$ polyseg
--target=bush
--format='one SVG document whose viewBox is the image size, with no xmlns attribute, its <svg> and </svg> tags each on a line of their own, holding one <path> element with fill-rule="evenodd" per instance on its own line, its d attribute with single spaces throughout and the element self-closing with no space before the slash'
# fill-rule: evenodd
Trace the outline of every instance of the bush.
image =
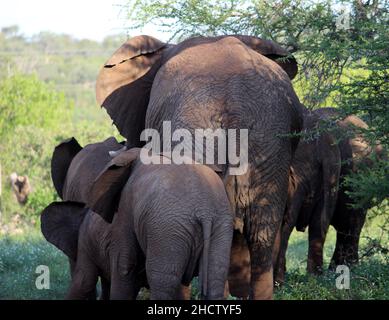
<svg viewBox="0 0 389 320">
<path fill-rule="evenodd" d="M 17 75 L 4 79 L 0 83 L 0 137 L 4 138 L 6 136 L 11 135 L 17 126 L 34 126 L 40 128 L 53 128 L 64 122 L 68 122 L 72 114 L 72 104 L 66 100 L 64 94 L 56 91 L 52 86 L 41 81 L 34 75 Z"/>
<path fill-rule="evenodd" d="M 23 76 L 19 75 L 0 81 L 0 123 L 1 127 L 0 135 L 1 141 L 0 150 L 3 179 L 2 184 L 4 190 L 1 201 L 3 219 L 8 222 L 14 214 L 19 214 L 29 222 L 35 224 L 40 213 L 50 202 L 55 201 L 58 197 L 52 183 L 50 168 L 52 154 L 56 145 L 67 138 L 75 136 L 81 145 L 103 140 L 110 136 L 116 136 L 120 141 L 120 137 L 115 127 L 111 125 L 107 115 L 105 121 L 95 122 L 88 120 L 74 121 L 72 104 L 64 98 L 63 94 L 57 92 L 50 86 L 40 81 L 34 76 Z M 22 207 L 17 203 L 11 191 L 8 177 L 12 172 L 29 177 L 32 190 L 26 205 Z M 95 113 L 103 112 L 96 108 Z"/>
</svg>

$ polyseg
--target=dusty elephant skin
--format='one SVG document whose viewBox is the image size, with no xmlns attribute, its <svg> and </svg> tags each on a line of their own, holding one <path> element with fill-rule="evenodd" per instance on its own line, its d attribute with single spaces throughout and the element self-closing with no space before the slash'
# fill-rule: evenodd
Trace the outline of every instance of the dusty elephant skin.
<svg viewBox="0 0 389 320">
<path fill-rule="evenodd" d="M 72 282 L 67 299 L 94 299 L 98 276 L 102 279 L 103 299 L 135 299 L 141 287 L 148 283 L 151 291 L 151 299 L 174 299 L 183 298 L 183 285 L 188 286 L 193 277 L 199 272 L 202 297 L 209 299 L 223 299 L 232 237 L 232 216 L 222 181 L 211 169 L 202 165 L 144 165 L 138 160 L 140 149 L 136 148 L 123 152 L 111 160 L 108 152 L 122 147 L 115 139 L 109 139 L 102 143 L 89 145 L 83 149 L 78 148 L 74 138 L 58 146 L 53 157 L 53 174 L 59 166 L 66 174 L 58 172 L 52 176 L 65 178 L 62 186 L 64 202 L 55 202 L 48 206 L 41 215 L 42 231 L 46 238 L 69 256 L 72 268 Z M 93 211 L 86 208 L 84 203 L 89 204 Z M 87 191 L 77 190 L 80 186 Z M 78 179 L 83 182 L 82 186 L 78 183 Z M 55 180 L 57 186 L 62 185 Z M 88 165 L 89 171 L 84 171 Z"/>
<path fill-rule="evenodd" d="M 248 243 L 251 259 L 251 273 L 250 296 L 254 299 L 272 299 L 273 286 L 272 254 L 276 233 L 281 223 L 287 196 L 289 168 L 293 151 L 299 141 L 287 135 L 301 130 L 303 110 L 289 80 L 297 74 L 297 65 L 294 58 L 279 60 L 288 56 L 286 51 L 273 42 L 247 36 L 228 36 L 209 38 L 192 38 L 175 45 L 168 45 L 146 35 L 130 39 L 114 54 L 101 71 L 97 83 L 97 98 L 100 104 L 105 107 L 119 130 L 127 140 L 128 147 L 141 146 L 140 133 L 144 128 L 153 128 L 161 132 L 163 121 L 171 121 L 172 129 L 185 128 L 193 134 L 195 129 L 248 129 L 249 137 L 248 145 L 249 167 L 247 172 L 240 176 L 227 176 L 228 163 L 220 166 L 231 205 L 237 215 L 244 222 L 243 230 Z"/>
<path fill-rule="evenodd" d="M 329 267 L 333 268 L 337 265 L 342 264 L 350 265 L 358 262 L 358 246 L 360 234 L 365 220 L 366 210 L 350 208 L 351 200 L 346 194 L 346 190 L 342 183 L 343 179 L 352 171 L 356 171 L 361 162 L 367 163 L 372 149 L 360 134 L 355 134 L 355 128 L 366 128 L 366 124 L 360 119 L 355 116 L 349 116 L 336 122 L 339 130 L 332 132 L 322 132 L 319 137 L 312 140 L 301 140 L 295 154 L 291 168 L 287 205 L 281 231 L 280 250 L 275 266 L 275 281 L 283 284 L 286 267 L 285 258 L 289 237 L 294 227 L 299 231 L 304 231 L 308 226 L 309 238 L 309 247 L 307 265 L 307 272 L 319 275 L 322 271 L 324 242 L 330 224 L 334 226 L 337 232 L 336 248 Z M 332 117 L 339 116 L 335 108 L 322 108 L 314 111 L 306 117 L 305 127 L 309 132 L 323 120 L 328 121 Z M 379 153 L 380 145 L 375 149 Z M 340 140 L 337 144 L 338 137 Z"/>
</svg>

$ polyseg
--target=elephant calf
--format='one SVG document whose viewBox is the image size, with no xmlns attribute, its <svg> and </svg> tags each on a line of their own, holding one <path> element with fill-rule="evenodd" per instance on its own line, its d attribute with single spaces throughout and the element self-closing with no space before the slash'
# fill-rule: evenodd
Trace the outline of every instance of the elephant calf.
<svg viewBox="0 0 389 320">
<path fill-rule="evenodd" d="M 103 293 L 106 298 L 110 287 L 110 299 L 134 299 L 145 282 L 144 271 L 151 291 L 151 299 L 176 299 L 181 297 L 181 284 L 188 285 L 195 275 L 199 274 L 201 293 L 204 298 L 219 299 L 223 298 L 229 263 L 233 224 L 233 220 L 227 196 L 221 179 L 207 166 L 195 164 L 182 165 L 166 164 L 143 164 L 139 157 L 141 149 L 131 149 L 106 162 L 105 156 L 109 151 L 121 149 L 120 143 L 112 149 L 112 144 L 101 143 L 80 150 L 65 174 L 60 175 L 64 180 L 62 189 L 67 191 L 62 196 L 66 201 L 49 205 L 42 214 L 42 231 L 48 241 L 55 245 L 69 256 L 73 265 L 72 272 L 72 284 L 67 297 L 83 299 L 93 296 L 98 276 L 102 277 Z M 94 166 L 103 158 L 106 164 L 98 174 L 91 174 L 91 169 L 85 174 L 84 165 Z M 81 185 L 89 190 L 81 192 L 83 199 L 77 199 L 76 187 Z M 103 157 L 96 157 L 92 153 L 105 152 Z M 70 190 L 73 199 L 69 199 L 66 193 Z M 72 179 L 83 181 L 83 183 L 72 183 Z M 67 156 L 73 152 L 64 152 Z M 87 209 L 84 204 L 94 211 Z"/>
</svg>

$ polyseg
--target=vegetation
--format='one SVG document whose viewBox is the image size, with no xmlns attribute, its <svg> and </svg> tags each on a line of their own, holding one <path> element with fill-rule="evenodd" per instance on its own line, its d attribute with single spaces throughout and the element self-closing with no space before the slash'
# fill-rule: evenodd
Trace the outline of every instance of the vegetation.
<svg viewBox="0 0 389 320">
<path fill-rule="evenodd" d="M 10 26 L 2 29 L 0 33 L 0 79 L 9 77 L 15 74 L 36 74 L 41 81 L 53 83 L 54 88 L 64 93 L 67 98 L 73 101 L 76 106 L 75 113 L 75 120 L 81 119 L 105 122 L 104 113 L 98 112 L 95 100 L 94 87 L 95 80 L 101 66 L 105 61 L 122 43 L 126 38 L 122 36 L 111 36 L 104 39 L 102 43 L 86 39 L 78 40 L 64 34 L 60 35 L 47 32 L 42 32 L 29 38 L 22 35 L 17 26 Z"/>
<path fill-rule="evenodd" d="M 44 32 L 29 38 L 24 37 L 14 25 L 0 31 L 0 163 L 2 174 L 0 201 L 0 278 L 5 280 L 0 287 L 0 299 L 62 299 L 67 288 L 69 276 L 67 258 L 44 240 L 39 230 L 39 214 L 46 205 L 57 198 L 50 176 L 50 159 L 54 146 L 64 139 L 74 135 L 82 145 L 114 135 L 120 137 L 107 115 L 95 103 L 94 82 L 100 66 L 123 41 L 122 37 L 109 37 L 101 43 L 88 40 L 77 40 L 67 35 L 60 35 Z M 389 9 L 388 0 L 354 0 L 350 1 L 304 0 L 273 0 L 267 1 L 221 0 L 130 0 L 128 6 L 129 17 L 134 28 L 152 23 L 172 35 L 172 42 L 194 35 L 247 34 L 275 40 L 286 47 L 298 58 L 300 71 L 293 83 L 301 101 L 310 109 L 328 105 L 335 106 L 345 114 L 357 114 L 365 120 L 370 128 L 362 133 L 373 143 L 379 142 L 389 151 L 389 50 L 389 35 L 387 31 Z M 336 274 L 328 271 L 321 277 L 308 277 L 305 271 L 307 247 L 306 234 L 293 232 L 288 252 L 287 284 L 276 291 L 275 299 L 389 299 L 388 251 L 389 219 L 389 161 L 375 159 L 373 166 L 347 179 L 356 206 L 370 208 L 367 224 L 363 231 L 361 250 L 361 263 L 352 269 L 351 290 L 338 290 L 335 286 Z M 12 171 L 30 177 L 32 192 L 26 205 L 20 207 L 11 194 L 8 178 Z M 35 269 L 40 264 L 49 265 L 51 273 L 51 290 L 37 290 L 34 284 L 36 276 Z M 334 246 L 335 234 L 331 228 L 325 248 L 325 260 L 328 264 Z M 197 296 L 195 284 L 192 295 Z"/>
<path fill-rule="evenodd" d="M 23 236 L 9 236 L 0 238 L 0 279 L 7 279 L 0 287 L 0 299 L 63 299 L 69 284 L 69 271 L 67 258 L 53 246 L 45 241 L 38 230 Z M 350 290 L 340 290 L 335 287 L 336 278 L 340 275 L 333 272 L 327 271 L 322 276 L 316 277 L 307 275 L 305 270 L 307 249 L 307 234 L 293 231 L 287 256 L 287 275 L 286 284 L 275 291 L 275 299 L 279 300 L 354 299 L 389 299 L 389 280 L 388 255 L 383 252 L 372 250 L 369 256 L 362 257 L 360 264 L 351 270 Z M 38 290 L 35 286 L 36 275 L 35 270 L 38 265 L 47 265 L 50 269 L 50 290 Z M 365 249 L 368 245 L 368 237 L 374 236 L 379 232 L 380 221 L 372 220 L 364 230 L 362 236 L 362 244 Z M 329 233 L 325 248 L 325 261 L 329 263 L 335 244 L 335 233 L 332 228 Z M 192 298 L 198 298 L 197 278 L 192 282 Z M 144 290 L 139 297 L 143 298 L 148 296 Z"/>
</svg>

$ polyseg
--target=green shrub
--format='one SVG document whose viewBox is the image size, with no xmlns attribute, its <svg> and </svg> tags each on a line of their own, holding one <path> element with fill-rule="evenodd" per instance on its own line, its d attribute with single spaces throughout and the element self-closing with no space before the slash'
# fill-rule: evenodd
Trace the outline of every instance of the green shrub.
<svg viewBox="0 0 389 320">
<path fill-rule="evenodd" d="M 64 94 L 55 90 L 52 85 L 42 82 L 34 75 L 16 75 L 11 77 L 3 79 L 0 83 L 0 137 L 3 138 L 13 134 L 14 128 L 18 126 L 34 126 L 40 128 L 55 128 L 61 123 L 69 121 L 72 114 L 73 105 L 66 100 Z"/>
</svg>

